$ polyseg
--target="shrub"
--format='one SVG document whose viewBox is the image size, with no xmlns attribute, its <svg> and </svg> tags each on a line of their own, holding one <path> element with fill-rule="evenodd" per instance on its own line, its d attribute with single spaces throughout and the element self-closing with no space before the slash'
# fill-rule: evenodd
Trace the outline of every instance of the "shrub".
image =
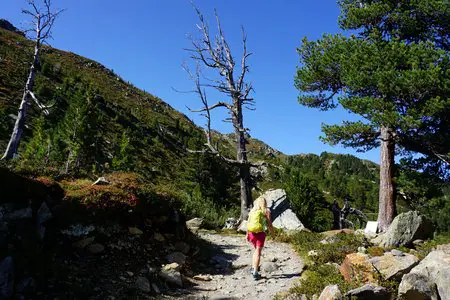
<svg viewBox="0 0 450 300">
<path fill-rule="evenodd" d="M 182 212 L 189 218 L 200 217 L 204 219 L 204 227 L 213 229 L 223 227 L 226 219 L 230 217 L 235 217 L 239 215 L 239 206 L 226 206 L 220 205 L 209 198 L 205 198 L 203 197 L 199 187 L 197 186 L 191 194 L 185 194 L 182 200 L 181 207 Z"/>
</svg>

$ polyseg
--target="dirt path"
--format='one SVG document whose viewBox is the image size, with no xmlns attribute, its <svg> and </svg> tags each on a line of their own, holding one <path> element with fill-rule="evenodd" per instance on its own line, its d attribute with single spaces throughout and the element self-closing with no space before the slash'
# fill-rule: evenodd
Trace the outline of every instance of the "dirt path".
<svg viewBox="0 0 450 300">
<path fill-rule="evenodd" d="M 194 280 L 194 291 L 188 299 L 272 299 L 277 293 L 288 290 L 299 277 L 303 269 L 304 263 L 287 244 L 277 243 L 271 241 L 267 241 L 263 250 L 261 269 L 262 278 L 256 282 L 251 275 L 251 257 L 253 248 L 245 239 L 243 236 L 230 235 L 221 235 L 206 233 L 198 234 L 204 239 L 217 246 L 218 254 L 209 259 L 210 272 L 203 277 L 203 278 L 211 281 Z"/>
</svg>

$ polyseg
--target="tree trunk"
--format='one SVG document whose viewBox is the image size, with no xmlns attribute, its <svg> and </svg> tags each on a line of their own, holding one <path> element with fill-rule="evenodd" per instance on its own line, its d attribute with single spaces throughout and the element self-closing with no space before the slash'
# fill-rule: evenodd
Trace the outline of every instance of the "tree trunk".
<svg viewBox="0 0 450 300">
<path fill-rule="evenodd" d="M 391 129 L 386 127 L 382 127 L 381 130 L 380 164 L 380 179 L 379 200 L 378 223 L 378 230 L 381 232 L 385 232 L 393 220 L 396 214 L 395 193 L 395 189 L 393 180 L 394 176 L 394 167 L 395 145 Z"/>
<path fill-rule="evenodd" d="M 17 153 L 26 119 L 29 102 L 29 94 L 32 90 L 34 85 L 34 80 L 36 72 L 36 68 L 38 64 L 39 60 L 40 42 L 40 17 L 38 17 L 36 26 L 37 26 L 36 32 L 37 36 L 35 46 L 33 60 L 30 69 L 28 78 L 25 87 L 22 99 L 19 108 L 16 121 L 8 145 L 2 158 L 0 159 L 10 159 L 14 157 Z"/>
<path fill-rule="evenodd" d="M 237 112 L 237 117 L 235 121 L 237 126 L 235 126 L 236 141 L 237 155 L 237 161 L 244 163 L 239 167 L 240 187 L 241 213 L 240 218 L 242 220 L 246 220 L 248 216 L 248 207 L 252 204 L 252 200 L 250 184 L 250 167 L 246 164 L 248 161 L 246 149 L 246 141 L 245 132 L 243 129 L 243 122 L 242 105 L 239 101 L 235 101 L 235 105 Z"/>
</svg>

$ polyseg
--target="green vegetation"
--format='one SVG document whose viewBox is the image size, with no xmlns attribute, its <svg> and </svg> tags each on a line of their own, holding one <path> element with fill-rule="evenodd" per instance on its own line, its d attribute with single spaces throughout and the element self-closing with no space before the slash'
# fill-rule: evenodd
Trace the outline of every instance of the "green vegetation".
<svg viewBox="0 0 450 300">
<path fill-rule="evenodd" d="M 296 172 L 292 172 L 286 181 L 285 187 L 287 196 L 293 210 L 306 227 L 314 231 L 324 231 L 330 229 L 332 226 L 331 222 L 333 218 L 331 214 L 326 201 L 314 181 L 303 175 L 297 170 Z"/>
<path fill-rule="evenodd" d="M 42 116 L 38 110 L 32 107 L 19 151 L 19 157 L 6 166 L 19 172 L 33 176 L 45 175 L 59 179 L 87 178 L 91 179 L 115 172 L 135 172 L 147 189 L 163 192 L 180 202 L 186 201 L 182 206 L 189 216 L 204 215 L 203 207 L 194 207 L 192 199 L 208 208 L 207 219 L 216 225 L 223 219 L 222 215 L 235 214 L 234 206 L 239 203 L 236 170 L 226 166 L 216 158 L 203 155 L 188 154 L 184 148 L 197 149 L 203 144 L 203 132 L 186 117 L 173 109 L 163 101 L 134 87 L 100 64 L 73 54 L 44 46 L 35 85 L 36 94 L 43 102 L 55 104 L 48 117 Z M 0 29 L 0 55 L 3 59 L 0 71 L 0 148 L 5 148 L 15 120 L 10 117 L 16 113 L 27 70 L 27 60 L 31 54 L 32 43 L 23 37 L 12 32 Z M 220 143 L 222 151 L 234 153 L 233 146 L 228 141 L 228 136 L 217 136 L 225 142 Z M 257 140 L 250 151 L 260 158 L 265 155 Z"/>
<path fill-rule="evenodd" d="M 402 163 L 404 167 L 443 179 L 448 179 L 450 158 L 449 119 L 450 105 L 448 87 L 450 80 L 449 38 L 448 21 L 450 13 L 448 1 L 436 0 L 421 2 L 409 2 L 341 0 L 339 4 L 341 9 L 339 24 L 341 29 L 353 32 L 351 36 L 325 34 L 321 39 L 311 42 L 305 37 L 298 51 L 301 65 L 297 70 L 295 85 L 302 92 L 298 101 L 303 105 L 325 111 L 340 106 L 349 112 L 361 116 L 359 121 L 345 121 L 339 125 L 323 125 L 323 141 L 333 145 L 338 144 L 366 151 L 380 146 L 381 156 L 380 164 L 381 172 L 380 185 L 378 226 L 384 232 L 396 215 L 394 157 L 400 153 L 404 158 Z"/>
<path fill-rule="evenodd" d="M 334 199 L 342 200 L 347 197 L 352 203 L 352 205 L 362 210 L 375 211 L 378 198 L 378 186 L 379 166 L 369 161 L 363 161 L 351 155 L 340 155 L 324 152 L 319 156 L 311 154 L 306 155 L 292 156 L 287 159 L 288 168 L 286 173 L 295 172 L 295 170 L 309 177 L 317 183 L 319 190 L 325 191 L 324 196 L 331 203 Z"/>
</svg>

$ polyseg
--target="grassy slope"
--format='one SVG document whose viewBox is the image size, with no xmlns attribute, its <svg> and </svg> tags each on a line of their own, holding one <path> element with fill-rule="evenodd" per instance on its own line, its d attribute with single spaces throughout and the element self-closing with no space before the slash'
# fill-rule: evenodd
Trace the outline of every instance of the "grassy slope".
<svg viewBox="0 0 450 300">
<path fill-rule="evenodd" d="M 100 129 L 106 142 L 101 150 L 110 157 L 114 156 L 122 133 L 128 129 L 133 149 L 130 154 L 134 163 L 134 169 L 156 184 L 178 188 L 190 183 L 191 177 L 185 173 L 194 173 L 199 161 L 184 151 L 184 147 L 199 148 L 203 142 L 203 132 L 184 115 L 175 110 L 162 100 L 133 86 L 99 63 L 72 53 L 46 47 L 42 50 L 41 69 L 36 80 L 36 86 L 41 87 L 35 91 L 42 100 L 56 101 L 45 98 L 58 90 L 66 79 L 76 76 L 93 86 L 101 96 L 98 101 L 105 116 Z M 0 30 L 0 150 L 5 148 L 14 122 L 10 116 L 16 114 L 27 73 L 33 47 L 33 43 L 20 35 L 1 29 Z M 249 158 L 253 161 L 263 161 L 282 166 L 288 161 L 288 156 L 272 148 L 261 141 L 250 138 L 248 148 Z M 260 186 L 263 190 L 281 186 L 281 169 L 269 168 L 269 177 L 260 182 Z M 220 145 L 224 152 L 233 158 L 235 152 L 232 134 L 217 135 L 221 140 Z M 67 107 L 58 101 L 49 119 L 50 125 L 58 120 L 58 116 L 63 116 Z M 40 114 L 32 104 L 28 124 L 32 127 L 33 121 Z M 34 133 L 28 129 L 24 135 L 24 140 L 21 152 Z M 372 172 L 376 172 L 377 166 L 369 162 L 364 162 Z M 108 169 L 103 169 L 89 176 L 103 174 Z M 327 169 L 331 160 L 327 160 L 321 167 Z"/>
</svg>

